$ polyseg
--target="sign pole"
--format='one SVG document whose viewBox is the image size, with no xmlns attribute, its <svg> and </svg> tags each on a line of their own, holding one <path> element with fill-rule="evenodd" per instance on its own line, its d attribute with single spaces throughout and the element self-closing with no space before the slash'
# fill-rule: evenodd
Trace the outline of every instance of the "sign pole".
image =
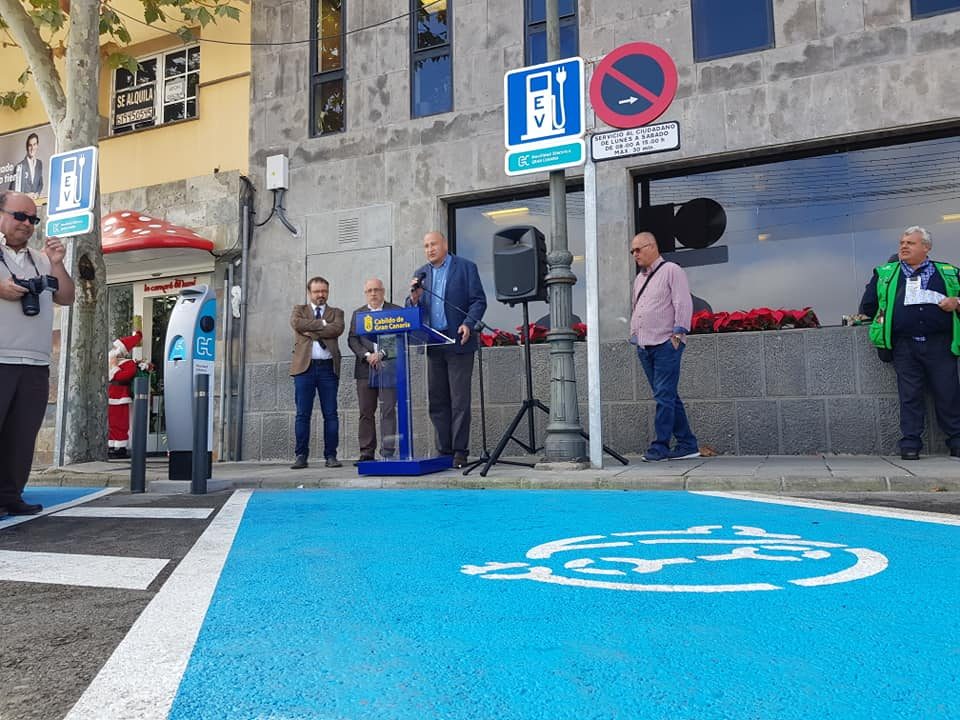
<svg viewBox="0 0 960 720">
<path fill-rule="evenodd" d="M 72 345 L 73 305 L 59 307 L 60 319 L 60 330 L 57 387 L 57 401 L 55 413 L 55 426 L 53 456 L 53 467 L 62 467 L 64 463 L 66 428 L 67 400 L 67 392 L 71 367 L 70 360 L 70 349 Z M 72 241 L 66 244 L 65 266 L 72 277 L 76 277 L 74 265 L 75 245 Z"/>
<path fill-rule="evenodd" d="M 598 469 L 603 468 L 602 405 L 600 367 L 599 310 L 599 284 L 596 205 L 596 166 L 592 158 L 587 156 L 584 174 L 585 271 L 586 289 L 587 352 L 589 427 L 589 454 L 591 466 Z"/>
<path fill-rule="evenodd" d="M 568 248 L 566 213 L 565 170 L 550 171 L 551 231 L 546 281 L 550 306 L 551 328 L 547 335 L 551 360 L 551 384 L 550 417 L 546 430 L 544 449 L 546 462 L 582 461 L 586 454 L 579 415 L 574 364 L 574 332 L 571 327 L 572 319 L 572 287 L 577 280 L 571 269 L 573 257 Z M 548 61 L 560 60 L 559 0 L 546 0 L 547 40 Z"/>
</svg>

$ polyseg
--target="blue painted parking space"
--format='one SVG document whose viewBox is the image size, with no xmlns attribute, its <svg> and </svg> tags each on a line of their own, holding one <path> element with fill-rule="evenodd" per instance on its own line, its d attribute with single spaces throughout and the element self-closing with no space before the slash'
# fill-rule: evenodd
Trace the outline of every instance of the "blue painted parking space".
<svg viewBox="0 0 960 720">
<path fill-rule="evenodd" d="M 41 503 L 47 509 L 100 493 L 103 488 L 91 487 L 49 487 L 28 485 L 23 492 L 24 500 L 29 503 Z"/>
<path fill-rule="evenodd" d="M 659 719 L 960 718 L 960 527 L 672 492 L 486 491 L 256 491 L 249 501 L 168 717 L 180 720 L 206 718 L 324 718 L 422 720 L 641 718 Z"/>
</svg>

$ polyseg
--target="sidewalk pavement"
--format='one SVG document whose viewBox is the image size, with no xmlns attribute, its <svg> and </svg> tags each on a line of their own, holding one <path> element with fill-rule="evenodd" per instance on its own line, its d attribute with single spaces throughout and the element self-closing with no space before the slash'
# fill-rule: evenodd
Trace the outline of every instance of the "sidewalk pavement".
<svg viewBox="0 0 960 720">
<path fill-rule="evenodd" d="M 359 476 L 349 458 L 340 469 L 326 469 L 321 461 L 301 470 L 291 470 L 288 462 L 214 462 L 208 492 L 232 488 L 432 488 L 591 489 L 730 490 L 770 492 L 851 491 L 960 491 L 960 461 L 946 456 L 924 456 L 918 461 L 903 461 L 894 456 L 813 455 L 809 456 L 726 456 L 646 463 L 631 455 L 627 467 L 607 457 L 603 469 L 537 469 L 497 463 L 484 478 L 480 476 L 481 465 L 468 474 L 453 469 L 420 477 Z M 130 461 L 93 462 L 33 471 L 30 482 L 37 485 L 130 487 Z M 146 471 L 147 491 L 153 493 L 189 492 L 189 481 L 168 481 L 166 458 L 148 458 Z M 534 457 L 508 458 L 513 461 L 532 462 Z"/>
</svg>

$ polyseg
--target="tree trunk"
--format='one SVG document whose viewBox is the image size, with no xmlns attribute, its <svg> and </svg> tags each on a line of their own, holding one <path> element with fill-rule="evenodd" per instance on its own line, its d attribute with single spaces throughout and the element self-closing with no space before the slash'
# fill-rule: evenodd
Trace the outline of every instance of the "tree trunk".
<svg viewBox="0 0 960 720">
<path fill-rule="evenodd" d="M 107 442 L 107 405 L 106 392 L 108 336 L 106 271 L 101 248 L 99 194 L 97 190 L 93 232 L 72 239 L 71 274 L 77 285 L 76 301 L 70 312 L 69 346 L 61 350 L 70 354 L 67 377 L 60 380 L 66 382 L 63 463 L 68 464 L 105 458 Z M 98 95 L 100 65 L 99 46 L 99 3 L 95 0 L 77 0 L 72 3 L 66 61 L 66 102 L 63 122 L 55 129 L 59 152 L 98 145 L 99 126 Z"/>
</svg>

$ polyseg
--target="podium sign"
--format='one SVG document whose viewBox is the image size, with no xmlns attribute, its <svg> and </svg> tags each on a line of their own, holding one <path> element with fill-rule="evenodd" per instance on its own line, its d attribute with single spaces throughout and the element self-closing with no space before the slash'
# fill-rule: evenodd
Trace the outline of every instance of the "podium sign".
<svg viewBox="0 0 960 720">
<path fill-rule="evenodd" d="M 391 335 L 396 344 L 380 343 L 387 347 L 395 346 L 395 357 L 389 353 L 383 362 L 394 363 L 394 372 L 389 373 L 391 377 L 395 376 L 397 399 L 398 459 L 361 461 L 357 466 L 359 475 L 382 475 L 417 476 L 452 468 L 452 456 L 421 458 L 414 457 L 412 404 L 410 394 L 410 371 L 409 352 L 411 347 L 433 345 L 452 344 L 454 340 L 424 324 L 420 307 L 358 313 L 355 330 L 358 335 L 375 336 Z"/>
</svg>

